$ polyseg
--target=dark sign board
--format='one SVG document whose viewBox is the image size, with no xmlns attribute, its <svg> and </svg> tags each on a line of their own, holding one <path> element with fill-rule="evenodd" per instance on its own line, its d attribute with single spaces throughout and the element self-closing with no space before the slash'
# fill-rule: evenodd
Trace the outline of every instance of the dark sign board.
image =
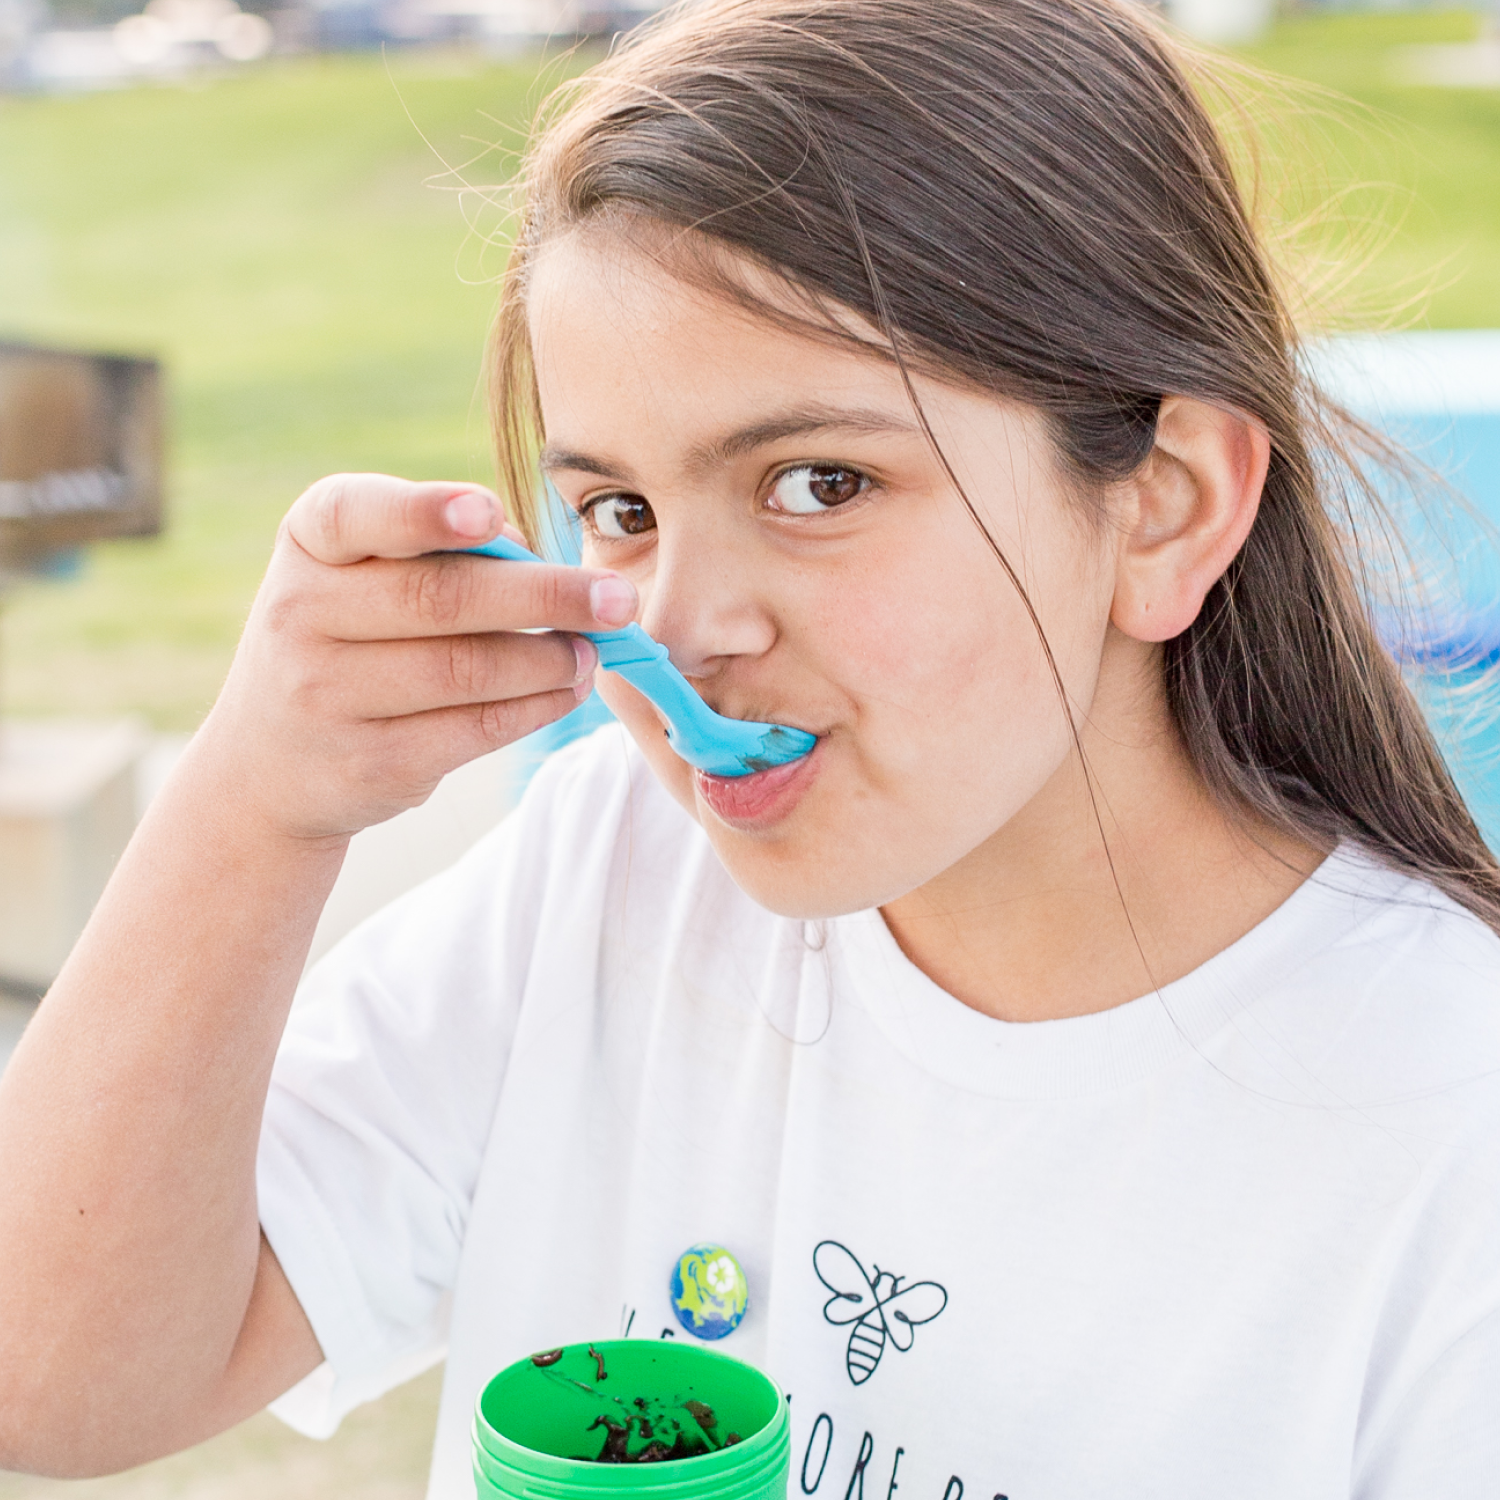
<svg viewBox="0 0 1500 1500">
<path fill-rule="evenodd" d="M 156 534 L 161 528 L 163 423 L 160 369 L 154 360 L 110 355 L 95 355 L 0 342 L 0 571 L 23 569 L 53 553 L 100 538 Z"/>
</svg>

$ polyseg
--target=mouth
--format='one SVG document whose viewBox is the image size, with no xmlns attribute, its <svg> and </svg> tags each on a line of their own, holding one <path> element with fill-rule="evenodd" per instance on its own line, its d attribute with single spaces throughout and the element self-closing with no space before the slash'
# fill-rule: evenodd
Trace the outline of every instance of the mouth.
<svg viewBox="0 0 1500 1500">
<path fill-rule="evenodd" d="M 694 783 L 700 798 L 721 822 L 742 831 L 756 831 L 770 828 L 790 815 L 812 784 L 820 766 L 823 741 L 821 737 L 813 750 L 795 761 L 767 768 L 745 776 L 731 778 L 712 775 L 701 770 L 694 771 Z"/>
</svg>

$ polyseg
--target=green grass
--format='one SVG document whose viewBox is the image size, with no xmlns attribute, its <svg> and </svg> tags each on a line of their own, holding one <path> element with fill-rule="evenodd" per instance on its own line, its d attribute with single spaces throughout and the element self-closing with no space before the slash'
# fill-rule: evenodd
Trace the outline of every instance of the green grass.
<svg viewBox="0 0 1500 1500">
<path fill-rule="evenodd" d="M 8 707 L 21 712 L 143 711 L 164 728 L 196 724 L 219 683 L 282 513 L 306 484 L 324 471 L 371 468 L 432 477 L 489 478 L 486 421 L 476 381 L 500 257 L 466 228 L 464 208 L 441 162 L 469 162 L 487 141 L 514 145 L 541 92 L 535 65 L 489 66 L 458 53 L 381 59 L 367 56 L 282 62 L 197 89 L 154 88 L 71 99 L 0 99 L 0 335 L 160 354 L 169 369 L 172 415 L 168 533 L 161 540 L 98 546 L 78 582 L 25 586 L 4 621 Z M 504 162 L 492 155 L 470 169 L 475 183 L 496 181 Z"/>
<path fill-rule="evenodd" d="M 170 520 L 164 539 L 95 547 L 79 580 L 22 587 L 5 617 L 1 673 L 9 709 L 27 713 L 142 711 L 161 727 L 192 727 L 221 679 L 282 513 L 305 484 L 325 470 L 372 468 L 424 476 L 489 478 L 486 423 L 476 377 L 500 258 L 470 233 L 441 161 L 468 162 L 484 140 L 512 146 L 543 90 L 534 65 L 491 66 L 459 53 L 281 61 L 196 88 L 150 88 L 78 98 L 0 100 L 0 334 L 157 353 L 168 363 L 172 397 Z M 1303 217 L 1331 196 L 1337 209 L 1299 242 L 1335 295 L 1314 299 L 1349 323 L 1423 322 L 1438 327 L 1500 324 L 1500 92 L 1405 87 L 1392 69 L 1398 47 L 1474 36 L 1476 19 L 1462 12 L 1304 17 L 1287 21 L 1250 58 L 1271 71 L 1346 94 L 1352 106 L 1315 91 L 1251 92 L 1268 124 L 1267 178 L 1287 213 Z M 492 156 L 472 169 L 476 182 L 503 176 L 503 160 Z"/>
<path fill-rule="evenodd" d="M 157 353 L 168 363 L 172 398 L 170 521 L 164 539 L 97 546 L 77 581 L 26 585 L 13 597 L 2 630 L 7 708 L 26 713 L 142 711 L 161 727 L 188 728 L 199 720 L 222 677 L 281 515 L 304 485 L 325 470 L 371 468 L 425 476 L 489 478 L 486 423 L 476 377 L 500 258 L 470 233 L 441 161 L 470 161 L 483 141 L 514 144 L 542 91 L 534 65 L 490 66 L 460 53 L 283 61 L 194 88 L 152 88 L 78 98 L 0 100 L 0 334 Z M 1325 289 L 1316 304 L 1355 324 L 1500 325 L 1500 92 L 1405 87 L 1392 69 L 1396 48 L 1474 36 L 1473 15 L 1425 12 L 1409 15 L 1296 17 L 1249 56 L 1268 70 L 1346 94 L 1352 106 L 1315 91 L 1252 92 L 1268 125 L 1267 177 L 1287 214 L 1304 216 L 1331 197 L 1338 206 L 1299 242 Z M 492 156 L 472 169 L 476 182 L 503 176 L 503 160 Z"/>
</svg>

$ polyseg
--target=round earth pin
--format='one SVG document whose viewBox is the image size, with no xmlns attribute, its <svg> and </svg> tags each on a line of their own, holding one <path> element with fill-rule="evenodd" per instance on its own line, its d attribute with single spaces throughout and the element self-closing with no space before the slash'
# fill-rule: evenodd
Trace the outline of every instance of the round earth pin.
<svg viewBox="0 0 1500 1500">
<path fill-rule="evenodd" d="M 748 1287 L 744 1273 L 735 1257 L 723 1246 L 699 1243 L 685 1251 L 676 1262 L 671 1275 L 670 1292 L 674 1312 L 685 1330 L 702 1340 L 718 1340 L 733 1332 L 743 1319 L 747 1307 Z"/>
</svg>

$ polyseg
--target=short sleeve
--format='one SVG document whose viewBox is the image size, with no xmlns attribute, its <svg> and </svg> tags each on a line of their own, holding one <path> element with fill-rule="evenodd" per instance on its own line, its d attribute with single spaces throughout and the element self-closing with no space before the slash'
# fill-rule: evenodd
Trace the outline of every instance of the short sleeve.
<svg viewBox="0 0 1500 1500">
<path fill-rule="evenodd" d="M 451 869 L 412 891 L 355 930 L 310 972 L 298 996 L 276 1061 L 262 1129 L 257 1176 L 261 1225 L 319 1339 L 326 1364 L 271 1406 L 278 1416 L 309 1436 L 329 1436 L 347 1412 L 420 1372 L 444 1356 L 449 1299 L 525 990 L 545 883 L 558 877 L 558 809 L 599 789 L 580 784 L 579 765 L 590 757 L 582 744 L 562 753 L 538 774 L 518 809 Z"/>
</svg>

